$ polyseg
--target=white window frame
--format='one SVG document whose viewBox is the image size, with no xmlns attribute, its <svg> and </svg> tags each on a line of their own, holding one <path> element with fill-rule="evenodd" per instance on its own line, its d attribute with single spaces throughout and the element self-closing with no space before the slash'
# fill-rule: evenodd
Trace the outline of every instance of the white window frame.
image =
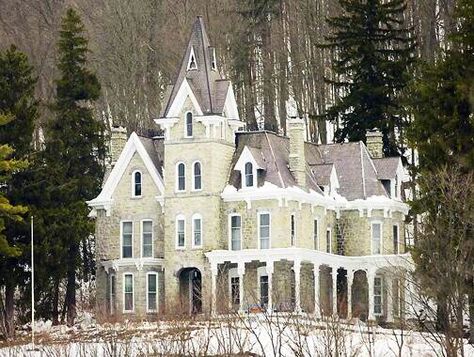
<svg viewBox="0 0 474 357">
<path fill-rule="evenodd" d="M 194 52 L 194 48 L 192 45 L 191 49 L 190 54 L 188 59 L 187 70 L 198 70 L 197 59 Z M 195 67 L 191 68 L 191 58 L 194 58 Z"/>
<path fill-rule="evenodd" d="M 194 115 L 192 111 L 186 111 L 184 115 L 184 137 L 187 138 L 193 138 L 194 132 Z M 188 117 L 188 114 L 191 114 L 191 135 L 188 135 L 188 125 L 187 121 Z"/>
<path fill-rule="evenodd" d="M 192 217 L 192 248 L 195 249 L 201 249 L 203 246 L 203 220 L 202 215 L 198 214 L 194 214 Z M 196 245 L 195 242 L 195 220 L 200 220 L 200 232 L 201 238 L 200 236 L 201 242 L 201 244 L 200 245 Z"/>
<path fill-rule="evenodd" d="M 396 225 L 397 229 L 397 239 L 396 252 L 395 250 L 394 254 L 400 254 L 400 227 L 398 223 L 394 223 L 392 226 L 392 245 L 394 245 L 393 236 L 393 229 Z"/>
<path fill-rule="evenodd" d="M 326 244 L 326 248 L 325 252 L 332 254 L 332 239 L 333 241 L 332 232 L 332 228 L 330 227 L 329 226 L 326 230 L 326 234 L 325 238 Z M 329 253 L 328 251 L 328 247 L 327 243 L 328 232 L 329 234 Z"/>
<path fill-rule="evenodd" d="M 131 193 L 132 197 L 137 198 L 138 198 L 142 197 L 143 193 L 143 172 L 142 174 L 141 170 L 134 170 L 132 173 L 132 191 Z M 136 195 L 135 192 L 135 174 L 138 173 L 140 174 L 140 195 Z"/>
<path fill-rule="evenodd" d="M 373 306 L 374 310 L 373 312 L 375 316 L 382 316 L 384 307 L 383 305 L 384 303 L 384 296 L 383 292 L 384 288 L 384 281 L 382 276 L 377 274 L 374 278 L 373 287 L 374 291 L 373 292 Z M 375 300 L 376 296 L 380 296 L 380 308 L 380 312 L 376 312 L 376 307 Z M 376 285 L 375 281 L 377 280 L 375 279 L 380 279 L 380 295 L 379 294 L 375 294 Z"/>
<path fill-rule="evenodd" d="M 131 220 L 121 220 L 120 223 L 120 258 L 123 259 L 133 259 L 134 257 L 134 222 Z M 131 236 L 132 234 L 131 241 L 131 253 L 132 251 L 131 257 L 124 257 L 123 250 L 123 227 L 124 223 L 131 223 L 132 225 L 132 231 Z"/>
<path fill-rule="evenodd" d="M 117 293 L 117 283 L 116 274 L 114 273 L 110 273 L 109 278 L 109 304 L 110 314 L 112 315 L 116 313 Z M 115 280 L 115 291 L 113 295 L 112 293 L 112 289 L 113 283 L 112 285 L 112 280 Z"/>
<path fill-rule="evenodd" d="M 297 234 L 297 227 L 296 214 L 294 211 L 290 216 L 290 246 L 294 247 L 296 246 Z M 294 233 L 291 231 L 294 230 Z"/>
<path fill-rule="evenodd" d="M 141 245 L 141 258 L 145 258 L 145 259 L 154 257 L 154 223 L 152 219 L 144 219 L 140 221 L 140 225 L 141 239 L 140 237 Z M 143 253 L 144 253 L 143 244 L 144 246 L 144 223 L 147 222 L 151 222 L 152 227 L 151 230 L 151 246 L 152 250 L 151 257 L 145 257 Z"/>
<path fill-rule="evenodd" d="M 262 212 L 258 212 L 257 216 L 258 220 L 258 249 L 262 249 L 261 246 L 261 216 L 267 214 L 269 215 L 269 231 L 268 244 L 268 248 L 263 248 L 266 249 L 271 249 L 271 220 L 272 222 L 271 213 L 268 211 L 260 211 Z"/>
<path fill-rule="evenodd" d="M 147 313 L 155 313 L 159 311 L 159 300 L 158 295 L 159 297 L 158 291 L 159 293 L 158 278 L 158 273 L 154 271 L 150 272 L 147 272 L 146 277 L 146 309 Z M 156 297 L 156 304 L 155 309 L 149 309 L 149 276 L 153 276 L 151 275 L 155 276 L 156 288 L 156 293 L 155 291 Z"/>
<path fill-rule="evenodd" d="M 214 47 L 212 47 L 211 50 L 211 70 L 216 71 L 217 71 L 217 66 L 216 51 Z"/>
<path fill-rule="evenodd" d="M 375 220 L 370 222 L 371 226 L 370 227 L 371 235 L 370 240 L 371 238 L 371 254 L 374 255 L 382 255 L 383 251 L 383 222 L 379 220 Z M 375 224 L 379 224 L 380 226 L 380 251 L 379 253 L 375 253 L 374 250 L 374 234 L 373 227 Z"/>
<path fill-rule="evenodd" d="M 242 175 L 242 187 L 245 188 L 251 188 L 256 187 L 257 174 L 256 173 L 256 164 L 250 161 L 246 161 L 244 165 Z M 247 185 L 247 177 L 246 170 L 247 164 L 253 165 L 252 166 L 252 185 Z"/>
<path fill-rule="evenodd" d="M 192 163 L 192 191 L 202 191 L 203 183 L 202 167 L 203 167 L 202 163 L 198 160 L 197 160 Z M 197 164 L 199 164 L 200 168 L 200 181 L 201 187 L 197 189 L 196 186 L 196 182 L 195 177 L 196 179 L 195 166 Z"/>
<path fill-rule="evenodd" d="M 312 235 L 313 233 L 313 246 L 315 250 L 319 251 L 320 249 L 320 233 L 319 235 L 320 223 L 319 218 L 313 218 Z M 314 228 L 315 223 L 316 221 L 316 232 Z M 315 236 L 315 232 L 316 234 Z"/>
<path fill-rule="evenodd" d="M 176 192 L 186 192 L 186 164 L 182 161 L 180 161 L 176 163 L 175 169 L 176 175 L 176 179 L 175 188 Z M 181 164 L 184 165 L 184 189 L 180 189 L 179 186 L 179 167 Z"/>
<path fill-rule="evenodd" d="M 261 291 L 261 278 L 262 276 L 266 276 L 268 280 L 268 294 L 267 298 L 269 302 L 270 300 L 270 295 L 269 297 L 270 292 L 270 288 L 269 286 L 270 280 L 269 282 L 268 274 L 266 270 L 266 266 L 262 266 L 257 268 L 257 276 L 258 282 L 257 280 L 258 296 L 258 302 L 260 305 L 262 300 Z"/>
<path fill-rule="evenodd" d="M 228 274 L 228 281 L 229 301 L 229 307 L 232 308 L 234 304 L 232 298 L 232 278 L 238 278 L 239 280 L 239 285 L 240 283 L 240 277 L 238 273 L 238 268 L 230 268 Z M 241 305 L 240 296 L 240 284 L 239 286 L 239 291 L 238 289 L 239 297 L 239 305 Z"/>
<path fill-rule="evenodd" d="M 135 311 L 135 288 L 134 279 L 135 281 L 134 273 L 130 272 L 124 272 L 123 275 L 123 285 L 122 283 L 123 289 L 123 313 L 134 313 Z M 132 277 L 132 310 L 126 310 L 125 307 L 126 306 L 125 301 L 126 292 L 125 289 L 126 284 L 125 283 L 125 278 L 127 275 L 131 275 Z"/>
<path fill-rule="evenodd" d="M 242 222 L 242 217 L 240 214 L 236 213 L 230 213 L 228 217 L 228 250 L 233 251 L 237 251 L 242 250 Z M 232 217 L 234 217 L 236 216 L 240 217 L 240 249 L 236 250 L 233 250 L 232 247 Z"/>
<path fill-rule="evenodd" d="M 186 247 L 186 219 L 184 215 L 180 214 L 176 216 L 175 223 L 175 246 L 176 250 L 184 250 Z M 183 246 L 179 246 L 178 244 L 179 240 L 178 231 L 178 222 L 179 220 L 183 220 L 184 222 L 184 244 Z"/>
</svg>

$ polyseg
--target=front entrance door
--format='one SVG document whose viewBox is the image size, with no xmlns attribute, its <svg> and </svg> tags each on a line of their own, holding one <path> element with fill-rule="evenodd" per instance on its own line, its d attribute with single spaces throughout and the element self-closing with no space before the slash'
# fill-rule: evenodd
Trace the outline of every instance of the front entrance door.
<svg viewBox="0 0 474 357">
<path fill-rule="evenodd" d="M 190 314 L 197 314 L 202 312 L 202 287 L 201 272 L 196 268 L 186 268 L 181 271 L 179 276 L 180 284 L 180 292 L 181 302 L 183 310 Z"/>
</svg>

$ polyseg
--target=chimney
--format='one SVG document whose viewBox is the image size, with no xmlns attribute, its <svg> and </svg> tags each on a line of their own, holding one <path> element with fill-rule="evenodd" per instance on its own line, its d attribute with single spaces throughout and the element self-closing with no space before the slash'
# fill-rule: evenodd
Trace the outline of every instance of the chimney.
<svg viewBox="0 0 474 357">
<path fill-rule="evenodd" d="M 290 118 L 286 121 L 288 126 L 287 130 L 289 137 L 290 144 L 289 163 L 290 170 L 294 176 L 298 186 L 302 187 L 306 187 L 306 164 L 304 148 L 305 136 L 305 124 L 303 119 L 297 118 Z"/>
<path fill-rule="evenodd" d="M 383 136 L 381 132 L 377 130 L 367 132 L 366 137 L 366 145 L 369 152 L 372 158 L 382 158 L 383 156 Z"/>
<path fill-rule="evenodd" d="M 119 126 L 113 126 L 111 130 L 110 147 L 110 162 L 113 167 L 118 159 L 127 141 L 127 131 L 125 127 Z"/>
</svg>

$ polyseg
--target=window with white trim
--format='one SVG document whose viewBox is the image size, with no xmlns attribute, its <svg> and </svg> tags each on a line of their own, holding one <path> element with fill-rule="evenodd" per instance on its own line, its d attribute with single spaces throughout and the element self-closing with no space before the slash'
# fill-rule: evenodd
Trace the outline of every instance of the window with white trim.
<svg viewBox="0 0 474 357">
<path fill-rule="evenodd" d="M 244 171 L 245 179 L 245 187 L 252 187 L 254 186 L 254 182 L 253 165 L 251 162 L 247 162 L 245 165 Z"/>
<path fill-rule="evenodd" d="M 142 173 L 139 171 L 134 171 L 132 177 L 133 177 L 133 181 L 132 196 L 135 197 L 140 197 L 142 194 Z"/>
<path fill-rule="evenodd" d="M 177 176 L 177 191 L 185 191 L 186 187 L 185 180 L 185 175 L 186 171 L 185 164 L 181 162 L 177 164 L 177 170 L 176 168 Z"/>
<path fill-rule="evenodd" d="M 270 213 L 259 213 L 259 249 L 269 249 L 270 247 Z"/>
<path fill-rule="evenodd" d="M 121 224 L 121 228 L 122 250 L 122 258 L 132 258 L 133 256 L 133 222 L 129 221 L 123 221 Z"/>
<path fill-rule="evenodd" d="M 192 112 L 187 111 L 185 115 L 185 137 L 187 137 L 189 138 L 193 136 L 193 116 Z"/>
<path fill-rule="evenodd" d="M 124 312 L 130 312 L 134 310 L 134 283 L 133 274 L 125 273 L 124 276 L 124 306 L 123 308 Z"/>
<path fill-rule="evenodd" d="M 180 215 L 176 217 L 176 248 L 179 249 L 183 249 L 185 246 L 185 220 L 184 216 Z"/>
<path fill-rule="evenodd" d="M 193 167 L 193 189 L 196 190 L 201 190 L 202 188 L 202 182 L 201 167 L 201 163 L 199 162 L 194 162 Z"/>
<path fill-rule="evenodd" d="M 394 254 L 399 254 L 399 229 L 398 225 L 393 225 L 393 233 L 392 231 L 393 237 L 393 244 Z"/>
<path fill-rule="evenodd" d="M 157 299 L 158 285 L 158 276 L 156 272 L 148 272 L 147 275 L 147 312 L 156 312 L 158 303 Z"/>
<path fill-rule="evenodd" d="M 374 302 L 374 314 L 377 315 L 381 315 L 382 313 L 383 305 L 382 307 L 383 301 L 383 282 L 382 277 L 378 276 L 377 275 L 374 279 L 374 296 L 373 294 Z"/>
<path fill-rule="evenodd" d="M 291 214 L 290 221 L 290 242 L 291 246 L 294 246 L 296 242 L 296 221 L 295 214 Z"/>
<path fill-rule="evenodd" d="M 319 220 L 315 219 L 313 221 L 313 236 L 314 248 L 315 250 L 319 250 L 319 243 L 318 226 L 318 221 Z"/>
<path fill-rule="evenodd" d="M 332 253 L 332 237 L 331 230 L 329 227 L 326 231 L 326 252 L 328 253 Z"/>
<path fill-rule="evenodd" d="M 193 47 L 191 47 L 190 56 L 188 61 L 187 70 L 196 70 L 197 68 L 197 63 Z"/>
<path fill-rule="evenodd" d="M 150 220 L 143 220 L 142 223 L 142 257 L 147 258 L 152 258 L 153 256 L 153 222 Z"/>
<path fill-rule="evenodd" d="M 202 247 L 202 218 L 200 215 L 196 214 L 193 217 L 192 221 L 193 227 L 192 225 L 193 241 L 193 247 L 195 248 Z"/>
<path fill-rule="evenodd" d="M 110 274 L 109 281 L 109 302 L 110 314 L 114 314 L 116 310 L 116 278 L 115 274 Z"/>
<path fill-rule="evenodd" d="M 382 224 L 379 222 L 373 222 L 371 226 L 373 228 L 371 229 L 372 235 L 372 254 L 381 254 L 381 248 L 382 228 Z"/>
<path fill-rule="evenodd" d="M 214 47 L 212 47 L 211 49 L 210 47 L 211 55 L 210 53 L 211 61 L 211 69 L 215 71 L 217 70 L 216 52 Z"/>
<path fill-rule="evenodd" d="M 241 216 L 239 215 L 231 215 L 230 218 L 230 244 L 231 250 L 241 250 Z"/>
</svg>

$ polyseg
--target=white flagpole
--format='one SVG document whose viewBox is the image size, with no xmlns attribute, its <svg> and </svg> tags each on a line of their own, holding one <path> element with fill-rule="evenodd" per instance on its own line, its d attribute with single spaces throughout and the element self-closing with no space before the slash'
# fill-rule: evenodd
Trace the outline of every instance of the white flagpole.
<svg viewBox="0 0 474 357">
<path fill-rule="evenodd" d="M 34 229 L 34 218 L 35 217 L 31 216 L 31 326 L 32 336 L 31 334 L 32 342 L 32 348 L 34 351 L 35 347 L 35 339 L 34 332 L 35 324 L 35 320 L 34 313 L 35 315 L 34 296 Z"/>
</svg>

